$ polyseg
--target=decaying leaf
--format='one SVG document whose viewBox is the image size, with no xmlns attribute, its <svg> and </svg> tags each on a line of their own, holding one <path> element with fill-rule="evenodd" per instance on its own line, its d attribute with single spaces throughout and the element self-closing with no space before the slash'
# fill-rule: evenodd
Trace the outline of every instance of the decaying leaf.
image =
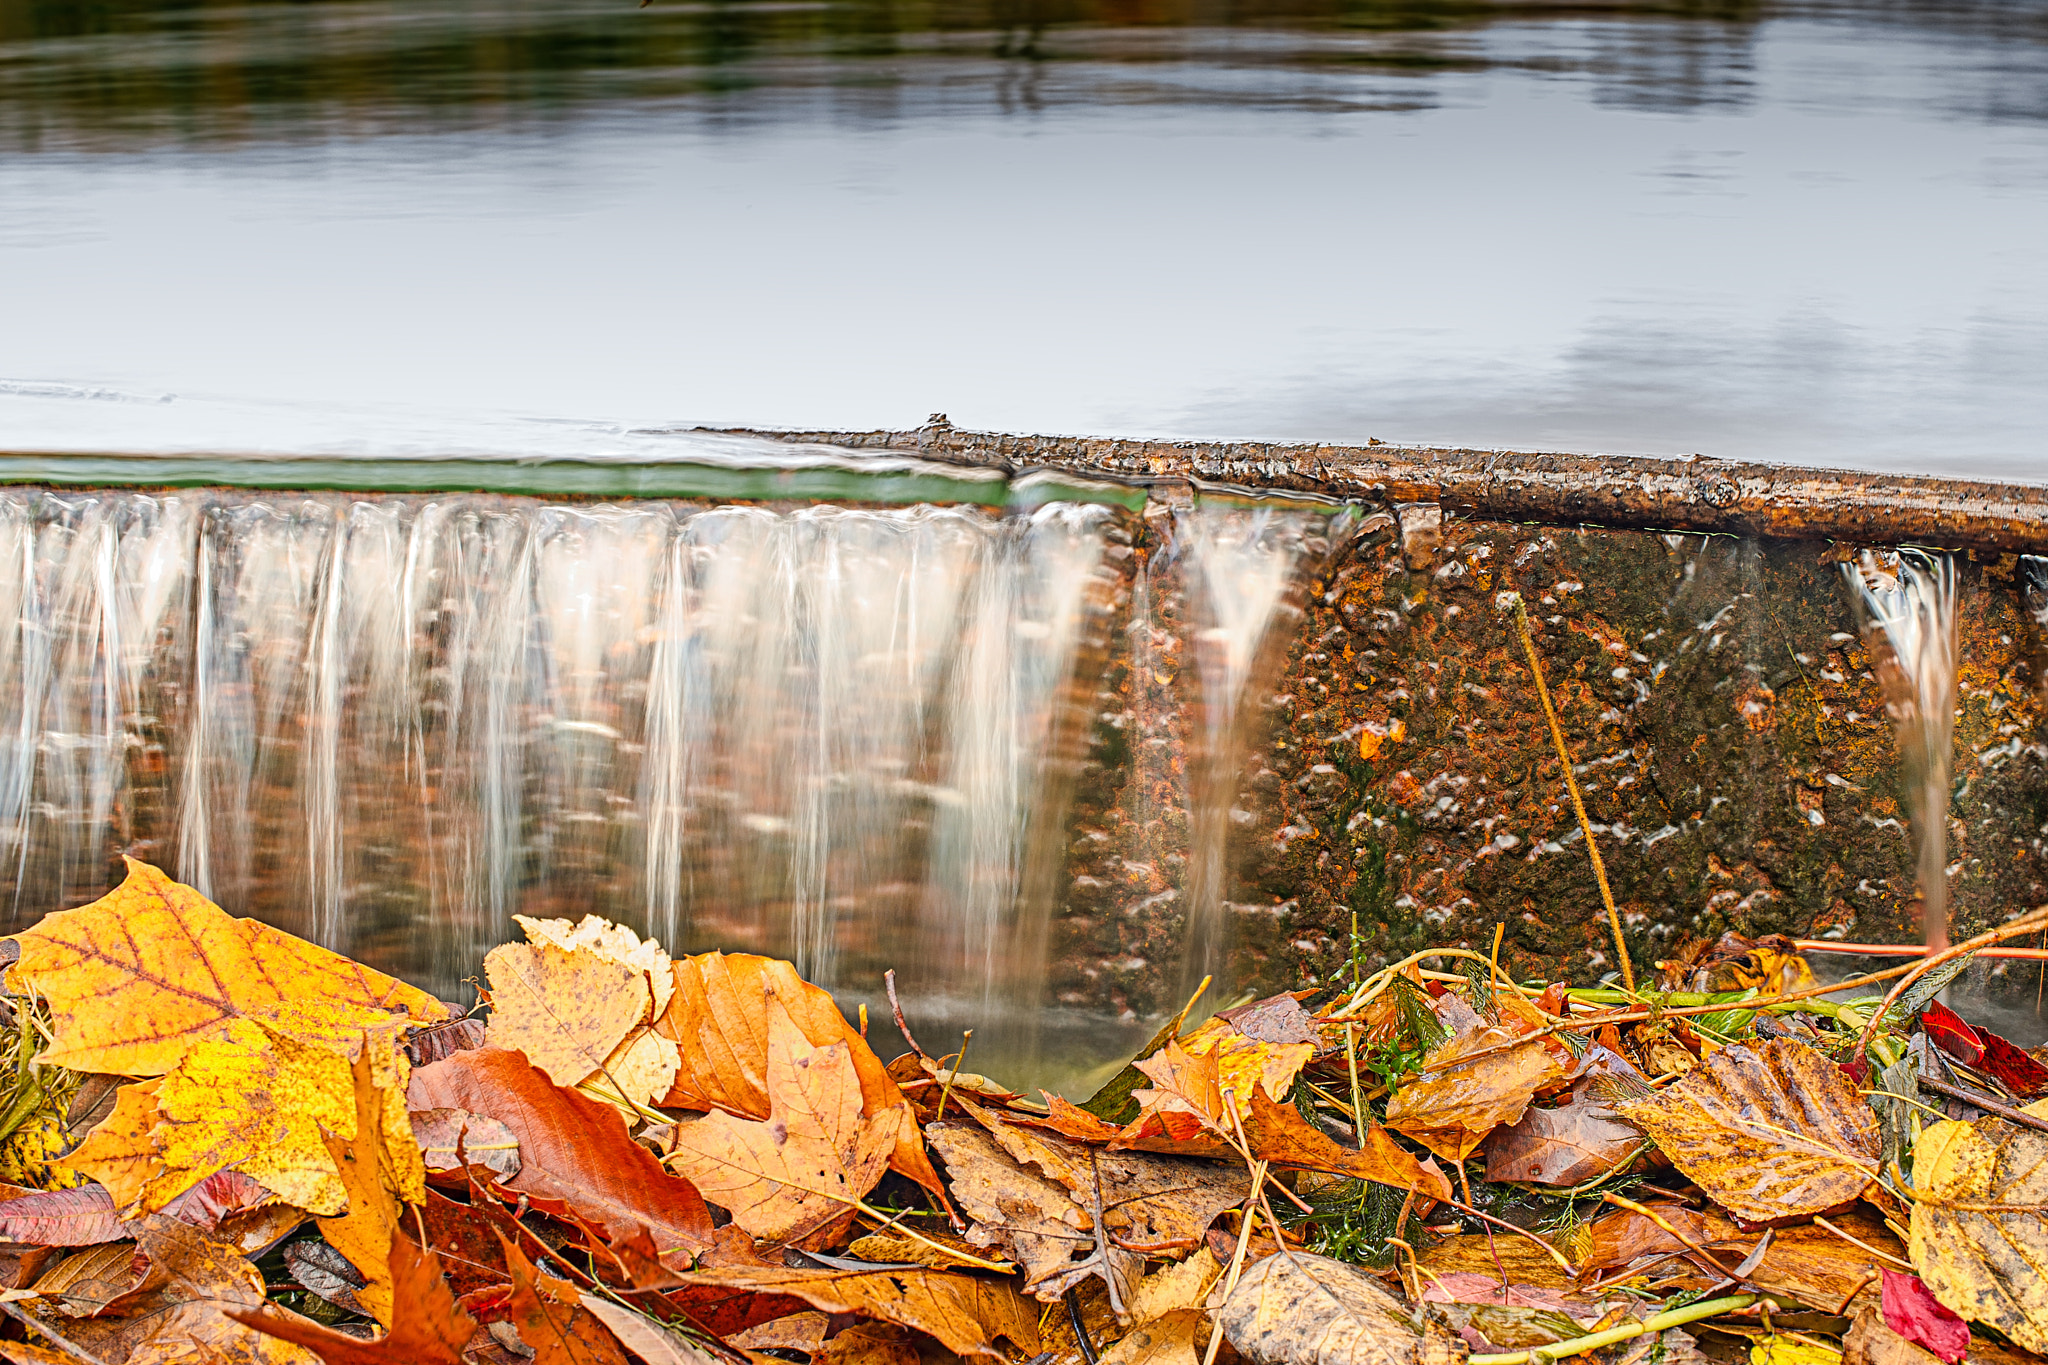
<svg viewBox="0 0 2048 1365">
<path fill-rule="evenodd" d="M 118 1314 L 65 1322 L 57 1329 L 66 1339 L 100 1359 L 134 1361 L 227 1359 L 246 1365 L 308 1365 L 312 1357 L 304 1350 L 251 1329 L 232 1315 L 239 1311 L 253 1311 L 265 1302 L 264 1278 L 233 1244 L 161 1214 L 141 1220 L 136 1226 L 140 1253 L 149 1266 L 149 1276 Z"/>
<path fill-rule="evenodd" d="M 166 1074 L 197 1044 L 222 1037 L 235 1021 L 254 1021 L 305 1042 L 346 1053 L 363 1031 L 381 1027 L 395 1011 L 421 1023 L 446 1019 L 447 1007 L 427 993 L 251 919 L 236 919 L 155 868 L 130 858 L 123 883 L 87 907 L 50 914 L 15 938 L 22 951 L 8 978 L 41 994 L 51 1005 L 56 1036 L 41 1060 L 78 1071 L 145 1077 Z"/>
<path fill-rule="evenodd" d="M 1133 1328 L 1100 1356 L 1100 1365 L 1194 1365 L 1200 1358 L 1206 1334 L 1204 1314 L 1194 1310 L 1179 1310 L 1144 1322 Z"/>
<path fill-rule="evenodd" d="M 1291 996 L 1281 996 L 1233 1011 L 1233 1020 L 1217 1015 L 1178 1041 L 1177 1046 L 1191 1056 L 1212 1056 L 1216 1063 L 1219 1090 L 1230 1094 L 1240 1115 L 1247 1109 L 1254 1093 L 1261 1090 L 1274 1101 L 1287 1097 L 1301 1069 L 1318 1051 L 1312 1028 L 1307 1039 L 1292 1036 L 1304 1029 L 1305 1012 Z M 1253 1031 L 1241 1031 L 1234 1019 L 1249 1023 Z"/>
<path fill-rule="evenodd" d="M 47 1247 L 81 1247 L 113 1242 L 128 1236 L 133 1230 L 123 1226 L 110 1193 L 95 1183 L 67 1189 L 33 1192 L 0 1204 L 0 1241 L 31 1244 Z"/>
<path fill-rule="evenodd" d="M 1248 1269 L 1216 1311 L 1229 1342 L 1255 1365 L 1460 1365 L 1466 1354 L 1462 1341 L 1427 1308 L 1408 1306 L 1392 1296 L 1371 1273 L 1357 1266 L 1305 1253 L 1290 1252 L 1267 1257 Z"/>
<path fill-rule="evenodd" d="M 559 1086 L 574 1086 L 597 1073 L 626 1038 L 650 1019 L 651 995 L 645 974 L 624 964 L 586 952 L 568 951 L 550 944 L 502 944 L 486 956 L 484 965 L 490 984 L 492 1009 L 485 1046 L 520 1052 Z"/>
<path fill-rule="evenodd" d="M 1884 1320 L 1881 1310 L 1875 1304 L 1865 1303 L 1859 1309 L 1843 1342 L 1845 1365 L 1940 1365 L 1940 1358 L 1896 1333 Z"/>
<path fill-rule="evenodd" d="M 1597 1094 L 1586 1080 L 1575 1083 L 1566 1103 L 1550 1108 L 1530 1107 L 1515 1124 L 1492 1134 L 1486 1141 L 1487 1179 L 1568 1188 L 1597 1179 L 1644 1149 L 1644 1132 L 1623 1118 L 1613 1102 Z"/>
<path fill-rule="evenodd" d="M 850 1222 L 855 1203 L 881 1178 L 910 1118 L 907 1105 L 872 1116 L 865 1115 L 858 1073 L 845 1042 L 813 1046 L 773 997 L 769 1003 L 770 1032 L 765 1080 L 771 1110 L 766 1121 L 747 1120 L 719 1111 L 677 1129 L 669 1163 L 753 1236 L 791 1242 Z"/>
<path fill-rule="evenodd" d="M 604 1228 L 607 1236 L 623 1242 L 645 1227 L 664 1260 L 680 1252 L 683 1257 L 712 1245 L 712 1219 L 700 1193 L 689 1182 L 666 1174 L 652 1153 L 630 1139 L 615 1110 L 576 1092 L 558 1087 L 519 1053 L 484 1047 L 461 1052 L 413 1073 L 407 1099 L 414 1109 L 454 1108 L 498 1119 L 511 1130 L 522 1154 L 521 1171 L 505 1185 L 538 1201 L 551 1201 Z"/>
<path fill-rule="evenodd" d="M 1497 1127 L 1519 1121 L 1537 1091 L 1563 1078 L 1566 1070 L 1543 1039 L 1528 1038 L 1523 1031 L 1505 1024 L 1476 1022 L 1425 1056 L 1422 1073 L 1399 1088 L 1386 1103 L 1386 1125 L 1411 1137 L 1450 1161 L 1461 1162 Z"/>
<path fill-rule="evenodd" d="M 420 1251 L 401 1238 L 393 1242 L 388 1260 L 394 1276 L 395 1319 L 390 1332 L 369 1340 L 338 1332 L 271 1305 L 229 1311 L 227 1316 L 251 1329 L 301 1347 L 327 1365 L 462 1365 L 462 1351 L 476 1331 L 476 1323 L 458 1307 L 431 1252 Z"/>
<path fill-rule="evenodd" d="M 1993 1326 L 2030 1351 L 2048 1352 L 2048 1227 L 2039 1210 L 2048 1203 L 2048 1135 L 1989 1117 L 1973 1124 L 1947 1120 L 1929 1126 L 1914 1149 L 1912 1183 L 1921 1196 L 1912 1205 L 1909 1255 L 1923 1282 L 1941 1304 L 1961 1318 Z M 2021 1112 L 2048 1119 L 2048 1101 L 2038 1101 Z"/>
<path fill-rule="evenodd" d="M 859 1313 L 925 1332 L 958 1354 L 999 1355 L 995 1342 L 1002 1338 L 1027 1356 L 1039 1350 L 1038 1310 L 1008 1282 L 923 1269 L 860 1272 L 762 1267 L 735 1267 L 695 1271 L 683 1276 L 687 1283 L 793 1296 L 827 1313 Z"/>
<path fill-rule="evenodd" d="M 1839 1068 L 1818 1052 L 1786 1039 L 1772 1039 L 1757 1049 L 1734 1045 L 1718 1050 L 1701 1066 L 1656 1095 L 1625 1108 L 1625 1117 L 1646 1131 L 1675 1166 L 1723 1206 L 1746 1219 L 1762 1221 L 1815 1213 L 1855 1199 L 1871 1181 L 1880 1146 L 1876 1115 Z"/>
<path fill-rule="evenodd" d="M 872 1118 L 905 1104 L 904 1096 L 882 1062 L 846 1022 L 831 994 L 801 979 L 789 962 L 747 954 L 709 953 L 674 962 L 675 993 L 654 1030 L 678 1044 L 680 1059 L 675 1081 L 661 1103 L 670 1107 L 723 1111 L 738 1117 L 765 1119 L 770 1111 L 765 1082 L 769 1033 L 767 998 L 772 993 L 809 1043 L 821 1047 L 844 1041 L 860 1080 L 864 1114 Z M 889 1162 L 892 1168 L 944 1198 L 944 1190 L 925 1153 L 915 1124 L 907 1125 Z"/>
<path fill-rule="evenodd" d="M 1582 1268 L 1605 1275 L 1632 1267 L 1682 1288 L 1706 1289 L 1725 1278 L 1725 1270 L 1743 1263 L 1758 1246 L 1762 1233 L 1742 1231 L 1730 1218 L 1712 1209 L 1701 1211 L 1673 1203 L 1654 1206 L 1660 1217 L 1712 1254 L 1723 1271 L 1697 1270 L 1681 1242 L 1646 1217 L 1631 1211 L 1617 1212 L 1591 1223 Z M 1815 1306 L 1833 1309 L 1861 1287 L 1874 1288 L 1875 1268 L 1868 1246 L 1887 1256 L 1903 1258 L 1907 1249 L 1874 1214 L 1851 1211 L 1828 1219 L 1862 1247 L 1817 1223 L 1778 1228 L 1747 1278 L 1758 1288 Z"/>
<path fill-rule="evenodd" d="M 1184 1260 L 1171 1262 L 1144 1278 L 1129 1301 L 1129 1315 L 1134 1322 L 1145 1323 L 1178 1312 L 1201 1309 L 1215 1284 L 1223 1276 L 1223 1266 L 1204 1245 Z"/>
<path fill-rule="evenodd" d="M 831 1317 L 824 1313 L 809 1309 L 753 1326 L 729 1338 L 728 1344 L 750 1351 L 777 1349 L 796 1351 L 814 1357 L 823 1351 L 825 1339 L 831 1328 Z"/>
<path fill-rule="evenodd" d="M 927 1142 L 946 1166 L 955 1202 L 976 1224 L 969 1232 L 970 1244 L 998 1249 L 1016 1262 L 1024 1272 L 1026 1290 L 1034 1290 L 1056 1278 L 1060 1288 L 1039 1295 L 1049 1301 L 1069 1287 L 1064 1275 L 1095 1249 L 1092 1221 L 1071 1198 L 1068 1187 L 1012 1159 L 986 1131 L 970 1125 L 936 1122 L 926 1127 Z"/>
<path fill-rule="evenodd" d="M 511 1129 L 498 1119 L 451 1108 L 410 1111 L 409 1118 L 414 1141 L 420 1152 L 425 1170 L 432 1172 L 459 1171 L 466 1164 L 484 1167 L 502 1180 L 516 1176 L 520 1167 L 519 1144 Z"/>
<path fill-rule="evenodd" d="M 630 1309 L 596 1295 L 585 1293 L 580 1296 L 583 1309 L 604 1324 L 625 1348 L 647 1365 L 719 1365 L 720 1358 L 682 1334 Z"/>
<path fill-rule="evenodd" d="M 583 1305 L 581 1294 L 573 1284 L 541 1272 L 516 1244 L 505 1240 L 502 1244 L 504 1262 L 511 1277 L 511 1291 L 507 1300 L 509 1319 L 523 1342 L 534 1351 L 534 1365 L 626 1365 L 625 1358 L 609 1329 Z"/>
<path fill-rule="evenodd" d="M 647 976 L 652 994 L 652 1013 L 657 1018 L 666 1010 L 675 989 L 670 957 L 656 940 L 639 938 L 631 929 L 590 914 L 573 926 L 564 918 L 543 919 L 516 914 L 514 918 L 533 945 L 550 945 L 566 952 L 586 952 L 596 957 L 618 963 Z"/>
</svg>

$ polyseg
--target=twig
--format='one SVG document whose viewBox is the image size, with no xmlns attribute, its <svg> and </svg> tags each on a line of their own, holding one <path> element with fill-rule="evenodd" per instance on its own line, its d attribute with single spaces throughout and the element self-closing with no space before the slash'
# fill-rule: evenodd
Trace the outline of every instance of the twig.
<svg viewBox="0 0 2048 1365">
<path fill-rule="evenodd" d="M 104 1361 L 70 1342 L 52 1330 L 50 1325 L 25 1313 L 10 1302 L 0 1301 L 0 1310 L 19 1321 L 25 1326 L 54 1343 L 62 1351 L 87 1365 L 105 1365 Z"/>
<path fill-rule="evenodd" d="M 884 972 L 885 986 L 887 995 L 897 1027 L 913 1051 L 922 1059 L 928 1060 L 928 1056 L 911 1033 L 904 1016 L 898 997 L 895 981 L 895 974 L 893 968 Z"/>
<path fill-rule="evenodd" d="M 1843 1300 L 1841 1304 L 1835 1312 L 1834 1316 L 1846 1316 L 1847 1310 L 1850 1305 L 1879 1275 L 1879 1271 L 1874 1268 L 1863 1277 Z"/>
<path fill-rule="evenodd" d="M 964 1060 L 974 1031 L 970 1028 L 963 1031 L 963 1046 L 954 1057 L 953 1066 L 949 1071 L 938 1104 L 937 1117 L 943 1120 L 951 1088 L 958 1077 L 964 1064 Z"/>
<path fill-rule="evenodd" d="M 1074 1289 L 1069 1289 L 1064 1293 L 1063 1297 L 1080 1352 L 1087 1365 L 1097 1365 L 1098 1357 L 1085 1328 Z"/>
<path fill-rule="evenodd" d="M 1227 1299 L 1238 1283 L 1256 1220 L 1257 1208 L 1256 1193 L 1263 1185 L 1267 1163 L 1261 1159 L 1252 1163 L 1252 1197 L 1248 1197 L 1241 1212 L 1241 1227 L 1238 1241 L 1222 1290 L 1222 1298 Z M 1203 1365 L 1214 1365 L 1223 1338 L 1222 1317 L 1219 1312 L 1215 1317 L 1211 1335 L 1203 1360 Z"/>
<path fill-rule="evenodd" d="M 1356 1052 L 1355 1025 L 1347 1022 L 1345 1026 L 1345 1045 L 1351 1087 L 1352 1105 L 1351 1117 L 1359 1150 L 1363 1151 L 1365 1142 L 1365 1130 L 1364 1105 Z"/>
<path fill-rule="evenodd" d="M 1648 1320 L 1629 1323 L 1581 1337 L 1528 1350 L 1494 1354 L 1471 1355 L 1466 1365 L 1533 1365 L 1588 1353 L 1600 1347 L 1648 1333 L 1661 1331 L 1748 1307 L 1765 1297 L 1755 1293 L 1742 1294 L 1709 1300 L 1655 1315 Z"/>
<path fill-rule="evenodd" d="M 1887 1261 L 1909 1272 L 1917 1273 L 1916 1268 L 1909 1262 L 1878 1249 L 1846 1232 L 1825 1218 L 1815 1215 L 1814 1222 L 1843 1240 L 1867 1253 Z"/>
<path fill-rule="evenodd" d="M 1910 968 L 1894 986 L 1862 1030 L 1854 1056 L 1860 1056 L 1867 1051 L 1884 1018 L 1897 1000 L 1911 984 L 1939 965 L 2009 938 L 2036 931 L 2048 924 L 2048 905 L 2043 905 L 2005 925 L 1938 953 L 1929 955 Z"/>
<path fill-rule="evenodd" d="M 2005 1121 L 2040 1132 L 2048 1132 L 2048 1122 L 1984 1095 L 1922 1074 L 1917 1083 L 1922 1087 L 1967 1103 Z"/>
<path fill-rule="evenodd" d="M 1851 943 L 1833 940 L 1801 940 L 1794 940 L 1794 947 L 1803 952 L 1876 956 L 1899 956 L 1922 957 L 1928 952 L 1925 945 L 1891 945 Z M 1987 948 L 1979 953 L 1979 957 L 2041 961 L 2048 962 L 2048 948 Z"/>
<path fill-rule="evenodd" d="M 1456 1199 L 1441 1195 L 1432 1195 L 1431 1197 L 1460 1211 L 1528 1239 L 1540 1248 L 1569 1275 L 1577 1274 L 1569 1261 L 1553 1246 L 1528 1230 L 1494 1217 Z"/>
<path fill-rule="evenodd" d="M 1730 1273 L 1707 1249 L 1679 1230 L 1661 1215 L 1649 1207 L 1611 1192 L 1603 1192 L 1603 1201 L 1649 1219 L 1652 1223 L 1677 1240 L 1705 1263 L 1704 1267 L 1725 1277 Z"/>
<path fill-rule="evenodd" d="M 1596 879 L 1611 926 L 1625 989 L 1633 995 L 1635 981 L 1620 919 L 1605 872 L 1593 830 L 1574 774 L 1572 760 L 1548 690 L 1541 664 L 1529 627 L 1526 610 L 1519 594 L 1511 594 L 1516 625 L 1530 665 L 1544 713 L 1562 765 L 1568 792 L 1584 836 Z"/>
</svg>

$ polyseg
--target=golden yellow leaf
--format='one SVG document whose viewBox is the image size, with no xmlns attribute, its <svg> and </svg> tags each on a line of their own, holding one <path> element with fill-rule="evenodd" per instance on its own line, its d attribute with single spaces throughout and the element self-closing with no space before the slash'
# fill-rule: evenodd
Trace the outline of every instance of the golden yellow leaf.
<svg viewBox="0 0 2048 1365">
<path fill-rule="evenodd" d="M 1769 1335 L 1754 1340 L 1751 1345 L 1750 1356 L 1752 1365 L 1840 1365 L 1842 1357 L 1841 1353 L 1816 1343 L 1778 1335 Z"/>
<path fill-rule="evenodd" d="M 1211 1289 L 1222 1274 L 1223 1268 L 1205 1244 L 1183 1261 L 1171 1262 L 1143 1279 L 1127 1308 L 1133 1322 L 1144 1323 L 1179 1311 L 1201 1309 Z"/>
<path fill-rule="evenodd" d="M 849 1220 L 856 1200 L 880 1180 L 909 1116 L 908 1105 L 871 1117 L 863 1114 L 860 1079 L 845 1043 L 813 1046 L 775 1000 L 770 1000 L 766 1084 L 771 1109 L 767 1121 L 744 1120 L 722 1112 L 679 1126 L 669 1164 L 698 1188 L 706 1199 L 727 1209 L 739 1227 L 757 1237 L 791 1242 Z"/>
<path fill-rule="evenodd" d="M 1207 1336 L 1202 1312 L 1184 1308 L 1143 1322 L 1101 1354 L 1099 1365 L 1195 1365 L 1201 1354 L 1201 1347 Z"/>
<path fill-rule="evenodd" d="M 400 1201 L 425 1202 L 423 1156 L 414 1142 L 402 1084 L 380 1088 L 377 1084 L 375 1051 L 367 1046 L 351 1066 L 355 1132 L 347 1138 L 328 1131 L 322 1136 L 348 1198 L 344 1215 L 319 1220 L 321 1235 L 366 1277 L 367 1284 L 356 1291 L 358 1302 L 387 1329 L 393 1324 L 393 1278 L 389 1253 L 401 1214 Z M 394 1098 L 399 1140 L 393 1142 Z"/>
<path fill-rule="evenodd" d="M 2039 1211 L 2048 1201 L 2048 1135 L 1987 1117 L 1974 1123 L 1943 1121 L 1929 1126 L 1913 1149 L 1912 1184 L 1919 1193 L 1911 1213 L 1909 1254 L 1924 1283 L 1942 1305 L 1962 1318 L 1991 1325 L 2028 1350 L 2048 1354 L 2048 1230 Z M 2048 1099 L 2025 1106 L 2022 1113 L 2048 1119 Z M 1958 1206 L 1993 1205 L 2006 1208 L 1976 1209 Z"/>
<path fill-rule="evenodd" d="M 1037 1306 L 1022 1297 L 1009 1281 L 922 1269 L 877 1271 L 814 1270 L 771 1266 L 739 1266 L 696 1270 L 681 1276 L 688 1284 L 792 1296 L 828 1313 L 858 1313 L 928 1333 L 954 1353 L 1002 1356 L 994 1341 L 1007 1338 L 1019 1356 L 1035 1355 L 1040 1346 Z"/>
<path fill-rule="evenodd" d="M 1839 1067 L 1815 1050 L 1786 1039 L 1773 1039 L 1754 1049 L 1746 1045 L 1724 1048 L 1682 1079 L 1622 1112 L 1644 1130 L 1679 1170 L 1725 1208 L 1744 1219 L 1764 1221 L 1815 1213 L 1857 1198 L 1869 1183 L 1879 1154 L 1878 1119 Z"/>
<path fill-rule="evenodd" d="M 347 1056 L 267 1031 L 249 1020 L 235 1020 L 223 1036 L 200 1045 L 161 1084 L 156 1095 L 162 1118 L 156 1133 L 162 1172 L 143 1190 L 141 1209 L 152 1213 L 214 1171 L 233 1166 L 295 1206 L 323 1216 L 339 1215 L 347 1206 L 347 1192 L 322 1132 L 354 1139 L 357 1130 L 353 1073 Z M 372 1036 L 360 1045 L 371 1053 L 371 1075 L 381 1072 L 394 1083 L 379 1087 L 386 1097 L 385 1141 L 398 1170 L 398 1145 L 412 1146 L 404 1104 L 404 1061 L 390 1034 Z M 423 1197 L 423 1171 L 415 1188 Z"/>
<path fill-rule="evenodd" d="M 113 1112 L 92 1129 L 83 1142 L 65 1159 L 65 1164 L 106 1187 L 118 1209 L 132 1205 L 157 1170 L 157 1145 L 152 1133 L 160 1119 L 156 1093 L 161 1079 L 153 1079 L 120 1087 Z"/>
<path fill-rule="evenodd" d="M 164 1075 L 198 1044 L 221 1036 L 238 1020 L 253 1020 L 302 1040 L 346 1050 L 365 1029 L 379 1027 L 395 1012 L 424 1023 L 448 1018 L 446 1005 L 420 990 L 254 920 L 233 918 L 199 894 L 148 865 L 129 858 L 123 883 L 87 907 L 46 915 L 35 927 L 15 936 L 22 954 L 10 970 L 10 982 L 39 992 L 50 1004 L 55 1037 L 40 1060 L 74 1070 L 134 1076 Z"/>
<path fill-rule="evenodd" d="M 564 918 L 542 919 L 515 914 L 514 919 L 521 927 L 532 945 L 548 944 L 568 952 L 587 951 L 602 959 L 616 962 L 648 976 L 653 998 L 652 1013 L 657 1017 L 666 1009 L 675 989 L 671 958 L 656 940 L 642 940 L 628 928 L 589 914 L 574 926 Z"/>
<path fill-rule="evenodd" d="M 502 944 L 484 958 L 490 984 L 492 1012 L 486 1036 L 486 1046 L 521 1052 L 559 1087 L 573 1087 L 600 1071 L 608 1057 L 634 1030 L 648 1021 L 652 995 L 643 972 L 587 951 L 567 951 L 551 945 Z"/>
<path fill-rule="evenodd" d="M 1178 1045 L 1191 1056 L 1213 1055 L 1217 1064 L 1219 1091 L 1229 1092 L 1240 1117 L 1248 1113 L 1253 1087 L 1263 1088 L 1274 1101 L 1286 1100 L 1302 1067 L 1316 1054 L 1313 1044 L 1265 1041 L 1245 1034 L 1221 1018 L 1212 1018 L 1181 1040 Z"/>
<path fill-rule="evenodd" d="M 632 1113 L 634 1106 L 644 1106 L 668 1092 L 676 1076 L 679 1064 L 679 1052 L 673 1042 L 646 1028 L 634 1032 L 607 1057 L 602 1068 L 583 1083 L 585 1092 Z"/>
</svg>

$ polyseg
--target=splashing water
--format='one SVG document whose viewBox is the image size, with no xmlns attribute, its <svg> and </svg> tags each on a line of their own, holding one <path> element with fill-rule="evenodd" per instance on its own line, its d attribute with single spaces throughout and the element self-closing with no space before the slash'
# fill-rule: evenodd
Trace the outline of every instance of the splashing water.
<svg viewBox="0 0 2048 1365">
<path fill-rule="evenodd" d="M 1950 557 L 1909 549 L 1892 556 L 1866 551 L 1858 562 L 1844 566 L 1889 711 L 1895 721 L 1907 777 L 1907 793 L 1916 846 L 1916 880 L 1923 907 L 1923 933 L 1931 952 L 1948 947 L 1947 870 L 1947 823 L 1950 798 L 1951 757 L 1956 705 L 1957 577 Z"/>
</svg>

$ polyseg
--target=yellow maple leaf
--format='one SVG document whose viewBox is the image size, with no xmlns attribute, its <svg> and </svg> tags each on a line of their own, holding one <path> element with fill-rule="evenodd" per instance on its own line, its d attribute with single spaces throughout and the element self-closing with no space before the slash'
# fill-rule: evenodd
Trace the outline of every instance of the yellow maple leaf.
<svg viewBox="0 0 2048 1365">
<path fill-rule="evenodd" d="M 492 1011 L 485 1040 L 488 1046 L 520 1052 L 558 1086 L 573 1087 L 598 1073 L 620 1045 L 650 1020 L 652 997 L 646 972 L 588 950 L 566 950 L 550 943 L 501 945 L 485 956 L 485 971 L 490 984 Z"/>
<path fill-rule="evenodd" d="M 223 1035 L 198 1045 L 159 1086 L 156 1097 L 161 1117 L 155 1132 L 160 1172 L 141 1192 L 140 1212 L 154 1212 L 213 1172 L 233 1166 L 293 1205 L 319 1215 L 335 1216 L 347 1207 L 349 1193 L 323 1134 L 354 1140 L 358 1134 L 354 1073 L 348 1056 L 274 1032 L 248 1020 L 234 1020 Z M 404 1098 L 407 1064 L 390 1032 L 359 1038 L 383 1104 L 383 1146 L 399 1182 L 398 1193 L 412 1202 L 424 1199 L 424 1169 L 411 1136 Z"/>
<path fill-rule="evenodd" d="M 777 999 L 769 997 L 766 1087 L 770 1111 L 767 1121 L 745 1120 L 720 1111 L 679 1127 L 669 1163 L 708 1199 L 731 1212 L 735 1225 L 754 1236 L 792 1242 L 847 1222 L 854 1203 L 879 1181 L 909 1117 L 907 1104 L 870 1117 L 863 1114 L 861 1080 L 847 1044 L 812 1045 Z"/>
<path fill-rule="evenodd" d="M 392 1240 L 399 1227 L 401 1202 L 424 1202 L 424 1167 L 403 1102 L 403 1086 L 377 1085 L 381 1050 L 367 1045 L 351 1066 L 355 1132 L 348 1138 L 325 1132 L 325 1144 L 347 1194 L 347 1210 L 341 1217 L 319 1219 L 320 1234 L 364 1275 L 368 1283 L 355 1292 L 360 1304 L 388 1330 L 394 1324 L 394 1276 L 390 1260 Z M 393 1098 L 402 1141 L 393 1142 Z"/>
<path fill-rule="evenodd" d="M 50 1003 L 54 1037 L 40 1060 L 80 1071 L 136 1076 L 164 1076 L 198 1045 L 224 1036 L 237 1021 L 255 1021 L 304 1041 L 346 1050 L 362 1033 L 401 1011 L 417 1023 L 446 1019 L 448 1007 L 423 991 L 254 920 L 235 918 L 154 867 L 130 858 L 123 883 L 90 905 L 49 915 L 15 938 L 22 950 L 8 977 L 16 989 L 34 989 Z"/>
<path fill-rule="evenodd" d="M 1313 1044 L 1267 1042 L 1245 1035 L 1220 1018 L 1211 1019 L 1179 1041 L 1183 1050 L 1191 1056 L 1213 1055 L 1217 1064 L 1219 1089 L 1233 1094 L 1233 1106 L 1241 1116 L 1248 1113 L 1253 1086 L 1261 1087 L 1275 1101 L 1285 1101 L 1302 1067 L 1315 1055 Z"/>
</svg>

